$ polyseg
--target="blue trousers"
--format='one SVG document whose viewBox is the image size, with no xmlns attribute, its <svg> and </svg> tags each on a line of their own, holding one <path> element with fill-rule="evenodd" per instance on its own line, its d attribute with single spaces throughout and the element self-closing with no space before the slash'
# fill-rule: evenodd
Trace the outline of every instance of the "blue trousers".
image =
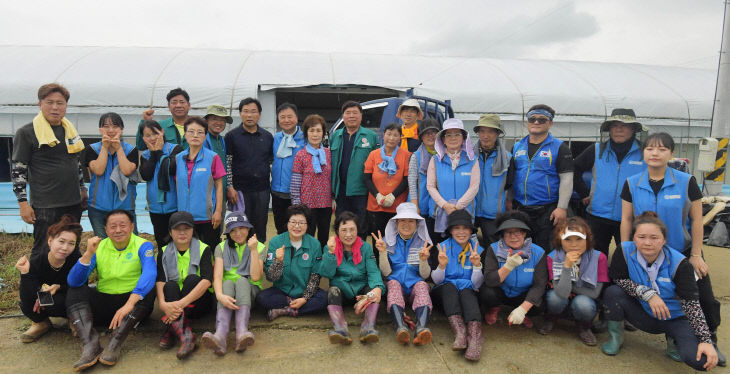
<svg viewBox="0 0 730 374">
<path fill-rule="evenodd" d="M 566 315 L 571 316 L 578 322 L 588 322 L 593 320 L 597 311 L 596 301 L 585 295 L 577 295 L 572 298 L 562 298 L 557 295 L 554 290 L 547 290 L 546 295 L 547 313 L 554 315 Z"/>
<path fill-rule="evenodd" d="M 276 287 L 271 287 L 260 292 L 256 297 L 255 302 L 266 310 L 285 308 L 289 306 L 289 302 L 294 298 L 290 297 Z M 324 311 L 328 305 L 327 294 L 324 290 L 318 289 L 314 296 L 307 301 L 298 311 L 299 315 L 319 313 Z"/>
<path fill-rule="evenodd" d="M 106 231 L 105 230 L 104 219 L 109 212 L 96 209 L 90 206 L 89 205 L 87 214 L 93 230 L 95 236 L 97 236 L 103 239 L 107 237 Z M 134 211 L 131 212 L 134 217 L 134 222 L 135 226 L 133 231 L 135 235 L 138 234 L 136 223 L 136 215 Z"/>
</svg>

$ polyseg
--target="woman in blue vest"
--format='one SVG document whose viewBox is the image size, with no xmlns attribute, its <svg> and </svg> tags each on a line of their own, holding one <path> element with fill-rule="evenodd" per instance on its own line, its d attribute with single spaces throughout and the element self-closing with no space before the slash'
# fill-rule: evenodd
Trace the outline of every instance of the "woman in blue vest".
<svg viewBox="0 0 730 374">
<path fill-rule="evenodd" d="M 481 320 L 481 315 L 477 291 L 483 282 L 482 263 L 481 255 L 484 250 L 472 235 L 477 231 L 471 220 L 471 215 L 464 210 L 457 210 L 449 214 L 447 231 L 450 236 L 437 246 L 438 250 L 438 263 L 436 267 L 431 273 L 431 277 L 435 285 L 432 291 L 433 299 L 440 303 L 448 319 L 455 337 L 451 350 L 457 351 L 466 350 L 465 359 L 472 361 L 479 361 L 482 347 Z"/>
<path fill-rule="evenodd" d="M 169 227 L 169 219 L 172 214 L 177 211 L 177 202 L 176 187 L 174 178 L 176 170 L 169 168 L 176 155 L 184 149 L 180 146 L 165 141 L 163 131 L 159 123 L 153 120 L 144 120 L 140 125 L 143 140 L 147 147 L 140 159 L 139 171 L 141 178 L 147 182 L 147 200 L 151 222 L 153 226 L 154 234 L 158 249 L 170 242 Z"/>
<path fill-rule="evenodd" d="M 496 217 L 497 231 L 501 238 L 498 242 L 492 243 L 489 249 L 485 251 L 484 262 L 484 283 L 479 291 L 479 297 L 485 312 L 485 322 L 489 325 L 496 323 L 500 306 L 505 304 L 514 308 L 507 319 L 509 324 L 523 324 L 528 328 L 533 328 L 533 323 L 526 313 L 535 314 L 540 314 L 539 308 L 541 307 L 548 277 L 545 250 L 532 242 L 529 237 L 530 229 L 528 225 L 529 219 L 526 213 L 518 211 L 508 211 Z"/>
<path fill-rule="evenodd" d="M 159 308 L 163 313 L 162 321 L 167 325 L 167 329 L 163 335 L 159 344 L 161 348 L 166 349 L 173 347 L 175 335 L 179 339 L 181 346 L 177 353 L 177 359 L 185 359 L 195 348 L 194 336 L 189 324 L 189 319 L 195 319 L 203 317 L 212 309 L 213 301 L 213 294 L 209 291 L 213 276 L 212 253 L 210 248 L 204 243 L 193 237 L 194 220 L 190 213 L 181 211 L 172 214 L 169 221 L 171 242 L 158 252 L 156 288 Z"/>
<path fill-rule="evenodd" d="M 431 271 L 428 260 L 432 246 L 423 217 L 418 215 L 416 205 L 405 201 L 396 208 L 396 215 L 387 223 L 384 236 L 380 233 L 371 235 L 375 240 L 375 246 L 379 253 L 379 267 L 383 276 L 387 279 L 386 283 L 387 295 L 387 310 L 393 318 L 397 342 L 404 344 L 410 344 L 410 331 L 407 326 L 404 311 L 407 299 L 410 302 L 416 317 L 415 336 L 413 340 L 413 345 L 423 345 L 429 343 L 432 337 L 431 331 L 426 326 L 433 307 L 429 292 L 430 288 L 426 281 Z"/>
<path fill-rule="evenodd" d="M 650 210 L 636 217 L 632 225 L 631 241 L 621 242 L 621 248 L 614 252 L 610 269 L 610 275 L 615 284 L 606 289 L 603 300 L 610 338 L 601 348 L 606 355 L 617 355 L 623 343 L 623 331 L 622 322 L 626 320 L 639 329 L 643 331 L 655 334 L 664 332 L 667 338 L 667 355 L 678 361 L 682 361 L 696 370 L 711 370 L 718 362 L 717 352 L 712 344 L 711 334 L 700 305 L 694 269 L 685 256 L 671 248 L 667 243 L 668 227 Z"/>
<path fill-rule="evenodd" d="M 717 344 L 716 331 L 721 321 L 720 302 L 715 299 L 709 275 L 709 268 L 703 257 L 702 250 L 703 242 L 702 195 L 695 178 L 691 175 L 667 166 L 673 155 L 674 139 L 668 133 L 655 133 L 648 136 L 643 146 L 644 161 L 647 165 L 647 170 L 628 178 L 624 184 L 621 194 L 622 206 L 621 237 L 624 242 L 630 240 L 633 219 L 646 211 L 657 212 L 659 219 L 668 227 L 667 245 L 680 252 L 688 258 L 698 277 L 697 286 L 699 290 L 701 305 L 711 332 L 713 343 Z M 724 355 L 718 351 L 719 365 L 724 367 L 726 363 Z"/>
<path fill-rule="evenodd" d="M 213 249 L 220 240 L 220 225 L 222 221 L 223 197 L 222 178 L 227 174 L 219 156 L 214 152 L 203 147 L 207 131 L 207 123 L 202 117 L 192 116 L 185 121 L 184 127 L 185 139 L 190 147 L 176 155 L 174 169 L 176 173 L 176 191 L 179 211 L 186 211 L 193 215 L 195 222 L 194 230 L 197 238 Z"/>
<path fill-rule="evenodd" d="M 420 215 L 425 219 L 430 238 L 435 238 L 433 212 L 435 207 L 435 203 L 431 197 L 427 189 L 427 172 L 432 156 L 436 154 L 435 143 L 437 134 L 441 129 L 441 125 L 434 118 L 427 118 L 420 122 L 418 136 L 421 144 L 412 155 L 409 162 L 408 177 L 409 196 L 408 200 L 417 206 Z"/>
<path fill-rule="evenodd" d="M 465 130 L 461 120 L 453 118 L 446 120 L 443 124 L 443 129 L 439 132 L 435 141 L 436 154 L 429 163 L 427 174 L 427 189 L 435 204 L 433 216 L 435 220 L 435 233 L 445 233 L 447 215 L 458 209 L 466 209 L 473 217 L 474 213 L 474 199 L 479 189 L 480 179 L 479 165 L 475 157 L 469 133 Z"/>
<path fill-rule="evenodd" d="M 95 235 L 105 239 L 104 218 L 109 212 L 119 209 L 130 211 L 134 218 L 136 191 L 136 184 L 129 178 L 136 172 L 138 156 L 137 149 L 131 144 L 124 142 L 121 138 L 124 127 L 123 119 L 117 113 L 109 112 L 101 116 L 99 122 L 99 130 L 102 136 L 102 141 L 91 144 L 85 156 L 90 176 L 89 198 L 88 205 L 88 216 Z"/>
<path fill-rule="evenodd" d="M 562 316 L 571 317 L 579 327 L 579 337 L 584 344 L 591 346 L 596 346 L 596 339 L 591 330 L 592 323 L 597 313 L 597 303 L 605 284 L 609 282 L 607 256 L 593 248 L 593 235 L 587 223 L 579 217 L 570 217 L 565 223 L 557 225 L 553 237 L 553 244 L 554 250 L 547 256 L 547 270 L 549 277 L 548 290 L 546 294 L 546 314 L 542 325 L 538 331 L 540 334 L 547 335 L 552 331 L 556 320 Z"/>
</svg>

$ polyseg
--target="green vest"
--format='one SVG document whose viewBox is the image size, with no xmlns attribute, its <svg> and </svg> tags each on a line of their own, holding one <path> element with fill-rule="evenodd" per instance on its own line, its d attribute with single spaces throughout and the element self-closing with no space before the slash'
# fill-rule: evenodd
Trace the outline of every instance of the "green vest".
<svg viewBox="0 0 730 374">
<path fill-rule="evenodd" d="M 177 251 L 177 270 L 179 275 L 177 282 L 179 286 L 180 290 L 182 290 L 184 280 L 187 278 L 189 270 L 190 262 L 190 251 L 193 248 L 189 248 L 185 253 L 181 255 L 179 251 Z M 200 240 L 199 253 L 200 251 L 199 257 L 202 257 L 203 253 L 208 246 Z M 200 277 L 200 265 L 197 268 L 196 274 Z M 163 254 L 167 247 L 167 245 L 162 248 Z"/>
<path fill-rule="evenodd" d="M 229 280 L 235 282 L 241 277 L 237 272 L 237 268 L 232 267 L 228 272 L 224 268 L 223 277 L 223 281 Z M 240 264 L 242 259 L 243 252 L 247 244 L 240 246 L 236 242 L 236 250 L 238 257 Z M 250 283 L 262 289 L 262 281 L 264 276 L 262 273 L 262 277 L 257 281 L 253 281 L 250 277 L 249 279 Z M 265 244 L 259 242 L 257 247 L 257 251 L 259 255 L 263 252 L 266 248 Z M 225 239 L 219 245 L 222 252 L 225 247 Z"/>
<path fill-rule="evenodd" d="M 99 292 L 110 294 L 121 294 L 133 291 L 142 273 L 142 268 L 138 253 L 140 247 L 148 241 L 131 233 L 130 241 L 128 245 L 125 249 L 120 251 L 115 248 L 110 238 L 103 239 L 100 243 L 96 253 L 96 268 L 98 276 L 98 281 L 97 288 Z"/>
</svg>

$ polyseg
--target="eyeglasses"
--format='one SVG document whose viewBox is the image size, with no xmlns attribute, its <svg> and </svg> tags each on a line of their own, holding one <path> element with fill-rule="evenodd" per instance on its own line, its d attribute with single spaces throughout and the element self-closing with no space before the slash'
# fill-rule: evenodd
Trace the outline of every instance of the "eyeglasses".
<svg viewBox="0 0 730 374">
<path fill-rule="evenodd" d="M 453 133 L 448 133 L 444 134 L 444 137 L 447 138 L 460 138 L 462 137 L 462 133 L 460 132 L 455 132 Z"/>
<path fill-rule="evenodd" d="M 204 136 L 206 135 L 205 131 L 197 131 L 190 130 L 186 131 L 186 134 L 192 136 Z"/>
<path fill-rule="evenodd" d="M 305 221 L 288 221 L 288 223 L 295 227 L 298 226 L 303 226 L 307 225 L 307 222 Z"/>
<path fill-rule="evenodd" d="M 528 123 L 534 123 L 536 122 L 540 124 L 546 124 L 549 120 L 548 118 L 542 117 L 531 117 L 527 119 Z"/>
</svg>

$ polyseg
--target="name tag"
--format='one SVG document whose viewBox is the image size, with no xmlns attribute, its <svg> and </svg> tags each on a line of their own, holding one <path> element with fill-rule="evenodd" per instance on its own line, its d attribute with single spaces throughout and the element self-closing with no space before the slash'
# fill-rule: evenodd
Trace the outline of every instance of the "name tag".
<svg viewBox="0 0 730 374">
<path fill-rule="evenodd" d="M 407 264 L 419 264 L 419 256 L 418 252 L 414 252 L 412 251 L 416 248 L 411 248 L 411 250 L 408 255 L 407 260 Z"/>
<path fill-rule="evenodd" d="M 644 163 L 641 161 L 629 161 L 629 164 L 632 165 L 641 165 Z"/>
<path fill-rule="evenodd" d="M 534 272 L 534 268 L 526 268 L 522 270 L 525 272 Z"/>
<path fill-rule="evenodd" d="M 471 176 L 471 172 L 461 172 L 461 176 Z"/>
<path fill-rule="evenodd" d="M 681 197 L 681 195 L 665 195 L 664 198 L 668 200 L 671 199 L 680 199 Z"/>
<path fill-rule="evenodd" d="M 196 167 L 195 172 L 206 172 L 208 169 L 204 167 L 199 167 L 201 168 L 197 168 Z"/>
<path fill-rule="evenodd" d="M 671 279 L 664 277 L 658 277 L 657 280 L 657 281 L 661 282 L 670 283 L 673 281 Z"/>
<path fill-rule="evenodd" d="M 462 269 L 467 270 L 472 270 L 473 266 L 469 264 L 469 265 L 464 264 L 466 265 L 462 267 L 464 268 Z"/>
<path fill-rule="evenodd" d="M 523 156 L 526 155 L 526 150 L 520 150 L 515 153 L 515 157 Z"/>
</svg>

